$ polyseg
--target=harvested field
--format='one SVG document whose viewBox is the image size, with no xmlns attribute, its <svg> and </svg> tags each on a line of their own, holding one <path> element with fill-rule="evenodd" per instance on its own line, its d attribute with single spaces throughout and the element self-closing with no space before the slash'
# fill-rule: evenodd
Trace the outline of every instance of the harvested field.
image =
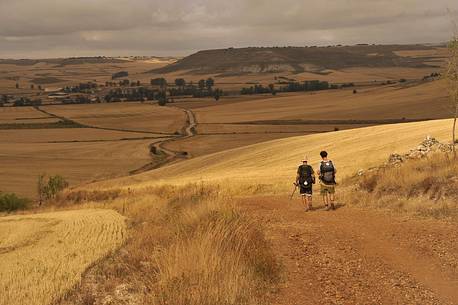
<svg viewBox="0 0 458 305">
<path fill-rule="evenodd" d="M 103 142 L 49 143 L 38 143 L 22 142 L 14 143 L 1 141 L 0 146 L 0 162 L 3 166 L 0 174 L 1 190 L 20 194 L 32 198 L 36 198 L 36 186 L 38 174 L 45 173 L 51 175 L 59 174 L 68 180 L 71 186 L 77 184 L 102 179 L 117 177 L 130 174 L 129 172 L 153 161 L 149 153 L 149 145 L 159 139 L 150 139 L 146 140 L 138 140 Z M 54 135 L 58 137 L 63 135 Z"/>
<path fill-rule="evenodd" d="M 93 263 L 118 248 L 126 237 L 126 226 L 123 217 L 113 210 L 84 210 L 57 212 L 41 214 L 0 217 L 0 305 L 47 305 L 57 300 L 80 281 L 82 273 Z"/>
<path fill-rule="evenodd" d="M 257 134 L 272 133 L 285 133 L 284 137 L 288 137 L 292 133 L 300 133 L 305 134 L 335 131 L 336 128 L 340 130 L 346 129 L 350 129 L 369 126 L 374 124 L 341 124 L 337 123 L 317 124 L 284 124 L 285 121 L 270 121 L 270 126 L 268 121 L 264 124 L 250 124 L 246 123 L 234 124 L 219 124 L 215 123 L 207 124 L 199 124 L 197 130 L 199 134 L 206 134 L 210 135 L 215 134 L 248 134 L 253 133 Z"/>
<path fill-rule="evenodd" d="M 253 144 L 286 137 L 287 136 L 294 136 L 303 135 L 304 133 L 267 133 L 263 134 L 233 134 L 211 135 L 199 135 L 189 138 L 168 143 L 164 145 L 167 148 L 176 151 L 182 151 L 187 152 L 194 157 L 211 154 L 217 152 Z"/>
<path fill-rule="evenodd" d="M 361 90 L 357 94 L 353 94 L 352 90 L 338 90 L 289 96 L 242 102 L 235 104 L 223 104 L 195 109 L 198 123 L 223 123 L 246 122 L 262 120 L 290 120 L 294 119 L 313 120 L 359 119 L 364 120 L 373 119 L 400 119 L 404 117 L 410 119 L 444 118 L 449 116 L 448 101 L 444 84 L 441 80 L 417 86 L 404 88 L 394 87 L 384 87 Z"/>
<path fill-rule="evenodd" d="M 79 129 L 74 129 L 70 130 L 66 129 L 38 129 L 16 130 L 0 130 L 0 143 L 29 143 L 31 144 L 38 143 L 69 142 L 94 142 L 113 141 L 149 138 L 158 137 L 156 138 L 165 137 L 163 135 L 116 131 L 112 131 L 90 128 L 81 128 Z"/>
<path fill-rule="evenodd" d="M 451 120 L 437 120 L 434 121 L 385 125 L 329 133 L 324 136 L 320 134 L 286 138 L 252 145 L 200 157 L 138 175 L 95 184 L 90 187 L 106 187 L 135 185 L 139 187 L 160 182 L 167 183 L 184 183 L 197 180 L 210 181 L 228 181 L 233 184 L 261 183 L 258 177 L 269 177 L 264 183 L 284 190 L 290 187 L 290 182 L 294 180 L 297 166 L 304 154 L 309 154 L 310 164 L 317 164 L 319 160 L 319 152 L 324 149 L 328 151 L 332 160 L 336 162 L 340 178 L 354 175 L 358 170 L 372 167 L 384 162 L 391 153 L 407 151 L 422 141 L 427 135 L 431 135 L 445 142 L 449 137 L 451 126 Z"/>
<path fill-rule="evenodd" d="M 169 107 L 162 107 L 146 103 L 110 103 L 106 104 L 72 105 L 52 106 L 40 107 L 50 113 L 73 120 L 82 124 L 102 128 L 107 128 L 120 130 L 137 131 L 152 133 L 167 133 L 171 134 L 181 130 L 182 126 L 184 126 L 186 121 L 186 115 L 182 110 Z"/>
<path fill-rule="evenodd" d="M 41 112 L 32 107 L 0 107 L 0 123 L 21 123 L 25 121 L 28 122 L 32 121 L 37 120 L 37 122 L 43 122 L 43 120 L 51 120 L 49 119 L 57 120 Z"/>
</svg>

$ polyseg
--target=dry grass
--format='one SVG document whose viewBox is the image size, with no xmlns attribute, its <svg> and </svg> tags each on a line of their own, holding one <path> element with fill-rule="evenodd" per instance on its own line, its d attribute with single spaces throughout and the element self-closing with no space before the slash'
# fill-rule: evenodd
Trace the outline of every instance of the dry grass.
<svg viewBox="0 0 458 305">
<path fill-rule="evenodd" d="M 347 192 L 344 200 L 349 203 L 367 206 L 374 206 L 393 209 L 400 211 L 414 212 L 422 215 L 438 217 L 454 217 L 458 216 L 457 210 L 458 194 L 458 164 L 447 154 L 438 153 L 428 158 L 410 160 L 400 166 L 391 166 L 375 171 L 367 173 L 360 177 L 349 180 L 351 184 L 356 183 L 357 187 L 357 191 Z"/>
<path fill-rule="evenodd" d="M 110 299 L 113 304 L 124 304 L 129 302 L 141 304 L 207 305 L 214 304 L 259 304 L 262 294 L 278 276 L 278 267 L 269 245 L 265 240 L 259 225 L 240 213 L 232 204 L 235 201 L 217 186 L 209 186 L 201 184 L 193 184 L 182 187 L 166 186 L 124 192 L 116 199 L 104 202 L 107 206 L 115 208 L 129 216 L 131 229 L 130 238 L 119 254 L 111 257 L 91 270 L 81 288 L 70 295 L 62 304 L 83 304 L 89 299 L 91 305 Z M 87 204 L 100 205 L 96 202 Z"/>
<path fill-rule="evenodd" d="M 120 246 L 126 236 L 124 217 L 115 212 L 108 210 L 90 210 L 69 211 L 28 215 L 21 215 L 4 217 L 0 218 L 0 305 L 38 305 L 49 304 L 63 295 L 80 281 L 82 273 L 94 262 Z"/>
</svg>

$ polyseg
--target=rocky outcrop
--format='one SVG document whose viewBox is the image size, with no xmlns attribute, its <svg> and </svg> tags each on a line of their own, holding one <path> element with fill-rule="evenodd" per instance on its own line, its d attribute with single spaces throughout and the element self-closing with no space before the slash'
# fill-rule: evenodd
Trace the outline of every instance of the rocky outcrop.
<svg viewBox="0 0 458 305">
<path fill-rule="evenodd" d="M 417 159 L 425 157 L 432 153 L 438 152 L 442 152 L 447 153 L 452 151 L 452 144 L 445 144 L 440 142 L 433 137 L 427 136 L 424 141 L 421 142 L 415 149 L 411 149 L 408 153 L 402 154 L 394 153 L 389 156 L 388 160 L 388 164 L 392 165 L 393 164 L 398 164 L 410 159 Z"/>
<path fill-rule="evenodd" d="M 388 159 L 383 165 L 365 170 L 361 169 L 357 172 L 357 176 L 361 176 L 368 172 L 378 171 L 378 170 L 392 166 L 398 166 L 408 160 L 424 158 L 433 153 L 441 152 L 444 153 L 448 153 L 452 152 L 453 148 L 453 144 L 446 144 L 439 142 L 435 137 L 427 136 L 417 147 L 404 154 L 394 153 L 391 154 Z"/>
</svg>

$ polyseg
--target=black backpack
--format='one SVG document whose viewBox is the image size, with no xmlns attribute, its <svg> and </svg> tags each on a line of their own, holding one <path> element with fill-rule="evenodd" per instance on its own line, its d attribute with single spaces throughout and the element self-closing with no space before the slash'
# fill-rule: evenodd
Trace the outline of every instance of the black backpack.
<svg viewBox="0 0 458 305">
<path fill-rule="evenodd" d="M 315 184 L 315 180 L 312 174 L 313 172 L 313 168 L 309 165 L 301 165 L 300 167 L 299 178 L 299 182 L 300 184 L 304 184 L 305 180 L 309 185 L 311 184 Z"/>
<path fill-rule="evenodd" d="M 320 165 L 320 179 L 325 183 L 331 184 L 335 184 L 335 168 L 332 162 L 333 161 L 327 160 L 329 161 L 322 161 Z"/>
</svg>

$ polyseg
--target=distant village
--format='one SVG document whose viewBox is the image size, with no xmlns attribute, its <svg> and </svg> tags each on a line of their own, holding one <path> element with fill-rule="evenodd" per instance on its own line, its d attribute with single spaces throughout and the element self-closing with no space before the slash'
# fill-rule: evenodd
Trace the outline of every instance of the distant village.
<svg viewBox="0 0 458 305">
<path fill-rule="evenodd" d="M 238 92 L 225 92 L 221 89 L 215 87 L 215 81 L 211 78 L 199 80 L 198 82 L 188 82 L 182 78 L 178 78 L 172 83 L 168 83 L 165 78 L 155 78 L 150 80 L 149 84 L 128 80 L 129 73 L 125 71 L 119 71 L 111 75 L 111 81 L 107 81 L 103 84 L 97 83 L 96 80 L 78 84 L 74 86 L 58 87 L 46 87 L 30 85 L 30 89 L 38 89 L 38 93 L 32 97 L 28 96 L 19 96 L 8 94 L 0 94 L 0 107 L 10 107 L 35 106 L 57 104 L 77 104 L 150 101 L 156 101 L 163 106 L 169 102 L 173 102 L 175 97 L 205 97 L 214 98 L 217 102 L 223 95 L 239 95 L 270 94 L 275 95 L 279 92 L 292 92 L 328 90 L 355 87 L 354 83 L 331 84 L 326 81 L 310 80 L 301 82 L 284 77 L 274 77 L 274 81 L 266 87 L 260 84 L 244 87 Z M 432 73 L 423 77 L 422 81 L 431 81 L 441 77 L 440 73 Z M 390 85 L 398 83 L 409 83 L 405 78 L 397 81 L 383 81 L 379 85 Z M 16 82 L 16 89 L 21 89 L 20 84 Z M 352 92 L 357 93 L 356 89 Z M 411 80 L 415 82 L 420 80 Z"/>
</svg>

